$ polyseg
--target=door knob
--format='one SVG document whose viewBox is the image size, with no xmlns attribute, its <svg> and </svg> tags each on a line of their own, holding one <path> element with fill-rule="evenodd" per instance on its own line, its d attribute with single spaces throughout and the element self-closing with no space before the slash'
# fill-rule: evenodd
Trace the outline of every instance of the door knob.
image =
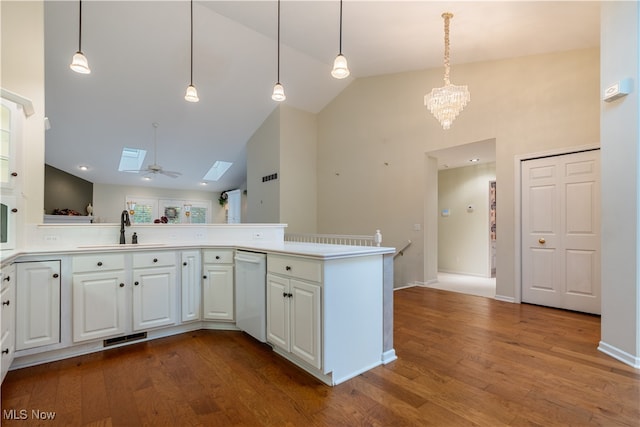
<svg viewBox="0 0 640 427">
<path fill-rule="evenodd" d="M 540 238 L 538 239 L 540 240 L 538 240 L 540 244 L 545 244 L 546 240 L 542 237 Z"/>
</svg>

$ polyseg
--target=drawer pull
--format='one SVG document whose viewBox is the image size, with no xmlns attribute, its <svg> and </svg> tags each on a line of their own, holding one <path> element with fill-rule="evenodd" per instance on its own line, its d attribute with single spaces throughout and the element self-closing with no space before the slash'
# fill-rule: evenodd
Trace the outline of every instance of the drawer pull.
<svg viewBox="0 0 640 427">
<path fill-rule="evenodd" d="M 2 280 L 6 281 L 10 281 L 10 276 L 7 276 Z"/>
<path fill-rule="evenodd" d="M 218 256 L 217 254 L 215 257 L 216 260 L 219 260 L 220 258 L 219 254 Z"/>
<path fill-rule="evenodd" d="M 125 284 L 124 283 L 120 283 L 119 286 L 120 288 L 121 286 L 121 288 L 125 286 Z"/>
<path fill-rule="evenodd" d="M 156 259 L 155 257 L 153 260 L 154 263 L 157 263 L 158 261 L 157 257 Z"/>
<path fill-rule="evenodd" d="M 53 276 L 53 278 L 58 278 L 59 276 L 59 274 L 58 273 L 54 273 Z"/>
<path fill-rule="evenodd" d="M 7 349 L 2 350 L 2 354 L 8 354 L 9 352 L 9 348 L 5 348 Z"/>
<path fill-rule="evenodd" d="M 204 274 L 203 279 L 207 279 L 207 276 L 205 275 Z"/>
<path fill-rule="evenodd" d="M 287 271 L 291 271 L 292 270 L 291 266 L 286 266 L 285 269 Z"/>
<path fill-rule="evenodd" d="M 183 266 L 187 266 L 187 262 L 183 262 Z"/>
<path fill-rule="evenodd" d="M 2 302 L 3 307 L 4 305 L 9 306 L 10 304 L 10 300 L 9 300 Z"/>
<path fill-rule="evenodd" d="M 139 284 L 138 280 L 137 282 L 136 280 L 134 283 L 135 286 L 138 286 Z"/>
<path fill-rule="evenodd" d="M 97 264 L 98 267 L 99 265 L 99 267 L 103 265 L 103 264 L 100 260 Z"/>
</svg>

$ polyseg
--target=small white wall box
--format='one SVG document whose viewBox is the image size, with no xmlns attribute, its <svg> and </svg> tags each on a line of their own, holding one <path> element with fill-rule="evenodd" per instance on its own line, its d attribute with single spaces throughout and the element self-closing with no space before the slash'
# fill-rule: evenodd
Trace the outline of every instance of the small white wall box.
<svg viewBox="0 0 640 427">
<path fill-rule="evenodd" d="M 631 91 L 632 82 L 630 78 L 626 78 L 615 83 L 606 88 L 604 92 L 603 100 L 606 102 L 611 102 L 624 96 L 628 95 Z"/>
<path fill-rule="evenodd" d="M 444 217 L 448 217 L 450 214 L 449 209 L 443 209 L 441 212 L 441 216 Z"/>
</svg>

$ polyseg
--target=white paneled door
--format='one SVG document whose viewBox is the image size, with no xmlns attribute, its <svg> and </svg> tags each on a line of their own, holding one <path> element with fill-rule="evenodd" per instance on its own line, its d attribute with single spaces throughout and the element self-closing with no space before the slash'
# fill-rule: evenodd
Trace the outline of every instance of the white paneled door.
<svg viewBox="0 0 640 427">
<path fill-rule="evenodd" d="M 601 302 L 600 261 L 600 154 L 599 149 L 577 153 L 529 160 L 521 162 L 522 185 L 522 302 L 530 303 L 596 314 L 600 314 Z"/>
</svg>

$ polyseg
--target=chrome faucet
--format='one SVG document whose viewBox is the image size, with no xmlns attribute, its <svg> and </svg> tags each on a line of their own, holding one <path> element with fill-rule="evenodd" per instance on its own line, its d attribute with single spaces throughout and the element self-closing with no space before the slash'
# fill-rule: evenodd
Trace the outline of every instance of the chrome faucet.
<svg viewBox="0 0 640 427">
<path fill-rule="evenodd" d="M 119 244 L 124 244 L 126 243 L 125 236 L 125 226 L 129 226 L 131 225 L 130 220 L 129 213 L 127 210 L 123 210 L 121 215 L 121 219 L 120 240 Z"/>
</svg>

